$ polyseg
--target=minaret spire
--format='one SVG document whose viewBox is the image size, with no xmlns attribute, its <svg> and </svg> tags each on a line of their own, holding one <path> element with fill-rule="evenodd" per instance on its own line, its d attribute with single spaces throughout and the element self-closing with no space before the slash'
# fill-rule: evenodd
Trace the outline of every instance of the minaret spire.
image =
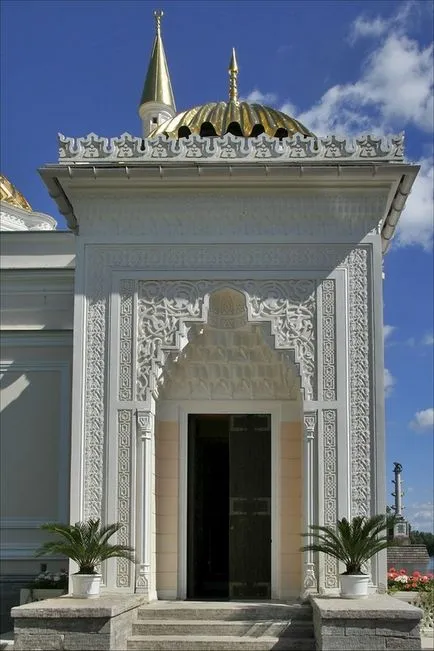
<svg viewBox="0 0 434 651">
<path fill-rule="evenodd" d="M 159 124 L 166 119 L 174 116 L 176 112 L 176 108 L 167 62 L 161 32 L 161 20 L 163 16 L 163 10 L 154 10 L 155 26 L 155 36 L 149 65 L 140 102 L 139 111 L 143 123 L 145 137 Z"/>
<path fill-rule="evenodd" d="M 237 83 L 238 71 L 238 64 L 237 64 L 235 48 L 232 48 L 232 55 L 230 61 L 228 70 L 230 79 L 229 96 L 229 100 L 238 103 L 238 87 Z"/>
</svg>

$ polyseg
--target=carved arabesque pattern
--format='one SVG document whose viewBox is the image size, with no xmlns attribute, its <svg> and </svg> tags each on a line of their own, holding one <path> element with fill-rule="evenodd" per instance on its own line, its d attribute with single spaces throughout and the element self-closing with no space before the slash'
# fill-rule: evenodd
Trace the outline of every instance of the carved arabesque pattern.
<svg viewBox="0 0 434 651">
<path fill-rule="evenodd" d="M 351 514 L 365 516 L 370 515 L 370 485 L 371 479 L 370 460 L 371 414 L 370 393 L 370 332 L 368 312 L 369 307 L 368 298 L 368 252 L 366 248 L 360 247 L 353 250 L 348 257 L 349 279 L 349 320 L 350 342 L 349 346 L 350 368 L 350 420 L 352 468 L 351 477 Z"/>
<path fill-rule="evenodd" d="M 132 321 L 133 317 L 133 304 L 135 284 L 133 280 L 122 280 L 120 284 L 120 345 L 119 376 L 119 401 L 128 401 L 133 399 L 133 380 L 132 376 L 133 372 L 132 361 L 133 331 Z"/>
<path fill-rule="evenodd" d="M 217 285 L 212 282 L 201 281 L 197 283 L 185 281 L 139 281 L 138 286 L 138 341 L 137 368 L 137 394 L 138 400 L 146 400 L 150 392 L 158 392 L 158 382 L 169 353 L 182 350 L 188 340 L 189 326 L 185 323 L 203 320 L 203 310 L 205 294 Z"/>
<path fill-rule="evenodd" d="M 337 411 L 334 409 L 328 409 L 323 411 L 323 451 L 324 485 L 323 489 L 324 493 L 324 524 L 327 526 L 335 527 L 337 520 Z M 325 560 L 325 588 L 334 588 L 338 586 L 338 567 L 336 559 L 326 555 Z"/>
<path fill-rule="evenodd" d="M 86 308 L 84 391 L 83 456 L 83 483 L 82 506 L 83 519 L 102 517 L 102 508 L 104 487 L 105 411 L 106 334 L 107 306 L 111 270 L 116 268 L 129 269 L 173 269 L 190 271 L 193 267 L 213 269 L 237 269 L 241 266 L 267 270 L 274 269 L 278 270 L 316 268 L 334 268 L 342 258 L 346 247 L 338 245 L 326 249 L 321 245 L 301 246 L 276 245 L 272 248 L 262 245 L 245 246 L 235 245 L 195 246 L 147 247 L 136 245 L 123 246 L 107 245 L 92 248 L 91 252 L 87 253 L 86 274 L 86 286 L 83 290 L 89 298 Z"/>
<path fill-rule="evenodd" d="M 103 283 L 101 277 L 101 283 L 95 289 L 88 305 L 87 316 L 86 366 L 85 379 L 85 403 L 84 428 L 85 434 L 84 475 L 83 480 L 84 488 L 83 511 L 83 520 L 100 518 L 103 498 L 104 458 L 104 392 L 105 370 L 106 302 L 103 296 Z"/>
<path fill-rule="evenodd" d="M 190 322 L 206 321 L 207 296 L 212 292 L 225 286 L 223 282 L 211 281 L 190 282 L 186 281 L 140 281 L 138 285 L 138 355 L 137 396 L 139 400 L 146 400 L 150 392 L 156 393 L 162 370 L 169 354 L 174 351 L 181 351 L 188 341 Z M 276 349 L 295 349 L 295 362 L 299 365 L 305 397 L 313 400 L 316 393 L 316 337 L 315 326 L 316 300 L 316 280 L 289 280 L 285 281 L 232 281 L 229 286 L 247 294 L 249 320 L 255 322 L 270 322 Z"/>
<path fill-rule="evenodd" d="M 209 270 L 246 268 L 253 265 L 257 270 L 299 270 L 311 268 L 330 270 L 340 265 L 349 269 L 350 338 L 349 347 L 351 382 L 350 386 L 352 479 L 352 513 L 365 513 L 370 509 L 368 500 L 370 483 L 369 452 L 370 422 L 369 359 L 367 248 L 359 248 L 345 258 L 346 245 L 276 245 L 272 247 L 260 245 L 235 245 L 151 247 L 132 245 L 125 247 L 106 245 L 93 248 L 87 260 L 86 293 L 89 297 L 86 315 L 84 410 L 83 475 L 83 518 L 101 517 L 104 480 L 103 470 L 105 423 L 105 363 L 106 313 L 111 269 L 173 269 L 178 271 L 205 268 Z M 204 307 L 200 304 L 199 315 Z M 188 336 L 188 327 L 184 331 Z"/>
<path fill-rule="evenodd" d="M 265 282 L 259 284 L 247 283 L 246 289 L 250 296 L 248 308 L 250 313 L 249 318 L 254 321 L 271 321 L 271 330 L 275 338 L 276 349 L 283 349 L 294 348 L 296 360 L 301 366 L 302 383 L 306 399 L 316 399 L 316 332 L 315 325 L 316 303 L 316 280 L 298 280 L 277 283 L 273 281 Z"/>
<path fill-rule="evenodd" d="M 329 279 L 322 282 L 322 316 L 321 320 L 322 342 L 322 359 L 323 375 L 322 396 L 324 401 L 332 401 L 336 400 L 336 322 L 335 318 L 336 304 L 335 280 Z"/>
<path fill-rule="evenodd" d="M 123 527 L 119 531 L 117 537 L 118 544 L 127 545 L 132 545 L 131 536 L 131 488 L 132 476 L 131 472 L 132 436 L 132 410 L 126 409 L 118 410 L 118 473 L 117 478 L 117 521 L 122 523 Z M 117 568 L 116 585 L 123 588 L 131 586 L 131 564 L 127 559 L 117 558 Z"/>
</svg>

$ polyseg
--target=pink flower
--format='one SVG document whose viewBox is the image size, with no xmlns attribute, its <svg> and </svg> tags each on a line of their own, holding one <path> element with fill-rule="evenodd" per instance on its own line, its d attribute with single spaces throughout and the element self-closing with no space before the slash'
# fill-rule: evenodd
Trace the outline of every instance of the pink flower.
<svg viewBox="0 0 434 651">
<path fill-rule="evenodd" d="M 399 572 L 400 575 L 407 575 L 407 571 L 405 569 L 401 569 Z"/>
</svg>

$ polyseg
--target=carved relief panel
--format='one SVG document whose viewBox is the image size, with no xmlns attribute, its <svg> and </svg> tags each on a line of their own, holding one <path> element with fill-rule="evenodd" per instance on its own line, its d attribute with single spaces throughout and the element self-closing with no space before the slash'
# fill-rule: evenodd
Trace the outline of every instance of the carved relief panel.
<svg viewBox="0 0 434 651">
<path fill-rule="evenodd" d="M 214 318 L 210 309 L 210 295 L 228 287 L 243 297 L 246 314 L 235 318 L 246 319 L 251 328 L 260 328 L 262 340 L 267 332 L 271 352 L 297 365 L 305 400 L 331 402 L 344 398 L 337 395 L 336 368 L 336 287 L 334 279 L 238 280 L 236 270 L 232 281 L 200 280 L 141 280 L 128 277 L 128 271 L 158 264 L 175 268 L 178 277 L 187 266 L 186 249 L 158 251 L 132 246 L 127 250 L 108 245 L 92 251 L 87 269 L 86 362 L 84 385 L 84 517 L 100 517 L 104 498 L 104 454 L 108 425 L 105 419 L 107 399 L 107 354 L 111 344 L 107 338 L 108 301 L 112 287 L 111 270 L 122 269 L 126 278 L 119 282 L 119 330 L 111 334 L 118 339 L 117 377 L 116 398 L 119 404 L 118 443 L 118 510 L 121 516 L 132 512 L 130 492 L 126 485 L 129 459 L 131 404 L 145 405 L 150 395 L 157 397 L 163 380 L 170 382 L 169 370 L 188 342 L 197 337 L 199 330 Z M 349 384 L 347 397 L 342 404 L 350 407 L 350 441 L 352 514 L 369 512 L 370 486 L 370 441 L 371 407 L 368 302 L 368 249 L 360 246 L 343 259 L 339 248 L 311 247 L 282 247 L 281 258 L 278 246 L 273 248 L 273 261 L 269 259 L 270 252 L 264 247 L 252 246 L 238 252 L 237 264 L 248 254 L 250 264 L 264 269 L 276 266 L 287 270 L 289 262 L 297 269 L 326 266 L 333 262 L 348 270 L 349 346 Z M 336 428 L 327 423 L 327 457 L 319 461 L 328 467 L 328 482 L 336 482 L 330 460 L 337 438 Z M 209 254 L 207 265 L 225 269 L 231 265 L 227 257 L 229 246 L 218 260 Z M 336 493 L 327 492 L 327 511 L 333 520 L 336 509 Z M 124 569 L 118 566 L 118 586 L 129 582 Z M 199 251 L 207 247 L 195 248 L 190 264 L 198 264 Z M 327 574 L 331 577 L 335 569 L 330 567 Z M 222 247 L 213 247 L 213 256 Z M 318 340 L 322 358 L 318 360 Z M 125 540 L 131 535 L 125 530 Z M 214 321 L 214 327 L 223 325 Z"/>
</svg>

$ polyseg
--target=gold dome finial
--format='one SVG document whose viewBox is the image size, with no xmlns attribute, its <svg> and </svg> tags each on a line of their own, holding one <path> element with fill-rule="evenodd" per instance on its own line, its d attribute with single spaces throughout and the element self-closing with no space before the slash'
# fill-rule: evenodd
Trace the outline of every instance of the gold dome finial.
<svg viewBox="0 0 434 651">
<path fill-rule="evenodd" d="M 170 78 L 168 67 L 161 34 L 161 19 L 163 15 L 163 10 L 156 10 L 153 12 L 156 25 L 156 33 L 146 78 L 140 102 L 140 106 L 148 102 L 153 102 L 165 105 L 171 107 L 175 112 L 176 108 Z"/>
<path fill-rule="evenodd" d="M 237 82 L 238 70 L 238 66 L 236 58 L 235 48 L 232 48 L 232 55 L 230 60 L 228 72 L 230 77 L 229 96 L 230 101 L 238 103 L 238 89 Z"/>
<path fill-rule="evenodd" d="M 161 10 L 154 10 L 153 14 L 155 18 L 156 26 L 156 31 L 157 35 L 159 35 L 161 30 L 161 20 L 165 13 Z"/>
</svg>

